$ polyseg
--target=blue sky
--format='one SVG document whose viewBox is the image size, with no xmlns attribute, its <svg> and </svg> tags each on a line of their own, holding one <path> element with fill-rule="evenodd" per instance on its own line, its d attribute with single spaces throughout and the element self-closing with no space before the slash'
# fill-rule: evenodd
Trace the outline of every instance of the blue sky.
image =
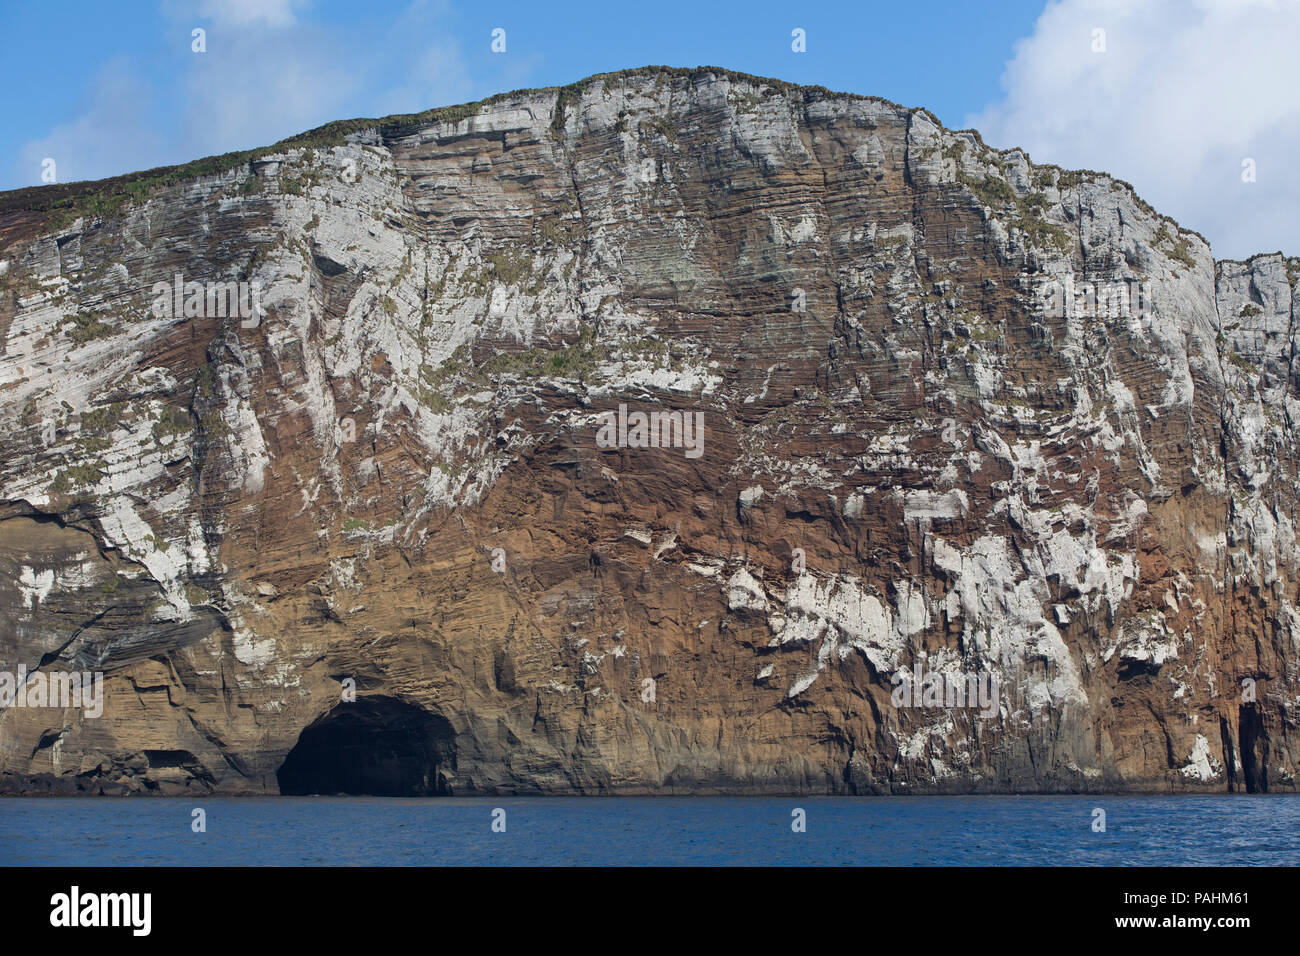
<svg viewBox="0 0 1300 956">
<path fill-rule="evenodd" d="M 59 182 L 100 177 L 263 144 L 335 119 L 403 112 L 477 99 L 503 90 L 565 84 L 589 74 L 646 64 L 713 65 L 927 107 L 951 128 L 975 124 L 995 146 L 1026 146 L 1035 160 L 1104 169 L 1132 182 L 1158 208 L 1208 235 L 1220 256 L 1278 249 L 1300 255 L 1296 187 L 1285 186 L 1300 142 L 1293 46 L 1300 33 L 1300 1 L 1278 0 L 1000 0 L 995 5 L 966 2 L 730 3 L 471 3 L 458 0 L 357 3 L 332 0 L 131 0 L 118 4 L 64 0 L 55 16 L 47 5 L 4 0 L 0 8 L 0 70 L 10 93 L 0 134 L 0 189 L 40 184 L 43 158 L 56 159 Z M 807 53 L 791 51 L 791 29 L 806 30 Z M 491 52 L 491 30 L 506 30 L 506 53 Z M 191 51 L 192 29 L 205 29 L 207 53 Z M 1256 181 L 1241 182 L 1241 163 L 1255 160 Z M 1105 30 L 1105 50 L 1094 49 L 1098 28 Z"/>
</svg>

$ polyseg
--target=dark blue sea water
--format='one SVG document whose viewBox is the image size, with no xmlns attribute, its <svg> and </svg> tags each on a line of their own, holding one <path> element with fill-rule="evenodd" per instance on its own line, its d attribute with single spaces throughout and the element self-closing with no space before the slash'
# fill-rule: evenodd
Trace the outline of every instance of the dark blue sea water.
<svg viewBox="0 0 1300 956">
<path fill-rule="evenodd" d="M 116 865 L 738 865 L 1300 865 L 1300 797 L 1235 795 L 1219 797 L 1119 797 L 701 798 L 391 799 L 372 798 L 72 799 L 0 799 L 0 864 L 93 866 Z M 206 833 L 191 832 L 192 809 L 206 811 Z M 791 832 L 795 807 L 806 812 L 806 833 Z M 1094 808 L 1105 810 L 1106 832 L 1093 832 Z M 492 832 L 495 809 L 505 810 L 505 832 Z"/>
</svg>

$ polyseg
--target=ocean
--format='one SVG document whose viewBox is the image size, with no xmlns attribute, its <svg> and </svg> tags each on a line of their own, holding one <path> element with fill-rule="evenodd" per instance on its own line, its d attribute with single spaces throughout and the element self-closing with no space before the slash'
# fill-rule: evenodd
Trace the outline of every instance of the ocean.
<svg viewBox="0 0 1300 956">
<path fill-rule="evenodd" d="M 1218 796 L 977 796 L 881 798 L 618 798 L 614 797 L 401 799 L 344 797 L 0 799 L 0 865 L 121 866 L 305 865 L 309 866 L 572 865 L 889 865 L 893 866 L 1064 865 L 1075 866 L 1300 865 L 1300 799 L 1289 796 Z M 200 810 L 206 832 L 195 832 Z"/>
</svg>

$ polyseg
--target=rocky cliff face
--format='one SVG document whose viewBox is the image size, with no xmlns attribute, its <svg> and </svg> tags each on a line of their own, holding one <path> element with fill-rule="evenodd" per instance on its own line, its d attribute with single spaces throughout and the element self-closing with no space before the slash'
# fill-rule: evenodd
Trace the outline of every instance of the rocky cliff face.
<svg viewBox="0 0 1300 956">
<path fill-rule="evenodd" d="M 104 672 L 103 710 L 12 706 L 0 713 L 0 785 L 9 792 L 838 792 L 1295 789 L 1300 651 L 1295 293 L 1300 261 L 1276 255 L 1216 264 L 1207 245 L 1102 173 L 1061 171 L 941 127 L 927 111 L 718 71 L 644 69 L 416 116 L 338 124 L 260 152 L 104 183 L 0 196 L 0 669 Z M 899 705 L 903 676 L 989 679 L 994 706 Z M 642 448 L 636 413 L 677 412 L 703 426 L 689 441 Z"/>
</svg>

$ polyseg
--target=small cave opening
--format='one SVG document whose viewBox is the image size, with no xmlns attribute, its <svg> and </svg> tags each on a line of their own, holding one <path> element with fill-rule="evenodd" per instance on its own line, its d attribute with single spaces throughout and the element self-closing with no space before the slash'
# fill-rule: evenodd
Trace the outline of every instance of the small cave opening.
<svg viewBox="0 0 1300 956">
<path fill-rule="evenodd" d="M 341 794 L 359 796 L 419 797 L 450 795 L 445 772 L 455 770 L 454 732 L 446 718 L 392 698 L 379 696 L 343 702 L 305 728 L 277 772 L 280 794 L 293 796 Z"/>
<path fill-rule="evenodd" d="M 1246 793 L 1268 793 L 1267 765 L 1269 744 L 1268 737 L 1264 730 L 1262 716 L 1256 702 L 1239 705 L 1239 748 Z"/>
<path fill-rule="evenodd" d="M 1224 759 L 1228 793 L 1234 792 L 1237 788 L 1238 782 L 1236 773 L 1237 765 L 1234 744 L 1227 720 L 1221 717 L 1220 725 L 1222 748 Z"/>
</svg>

